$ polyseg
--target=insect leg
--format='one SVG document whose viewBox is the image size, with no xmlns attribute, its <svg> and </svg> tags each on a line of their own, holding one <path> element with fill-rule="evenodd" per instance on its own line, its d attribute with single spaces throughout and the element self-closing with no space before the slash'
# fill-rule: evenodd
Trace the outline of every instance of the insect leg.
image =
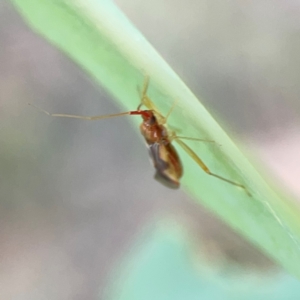
<svg viewBox="0 0 300 300">
<path fill-rule="evenodd" d="M 212 143 L 216 143 L 215 141 L 211 140 L 202 139 L 198 138 L 187 137 L 174 135 L 170 137 L 170 140 L 173 140 L 182 139 L 196 141 L 205 142 Z"/>
<path fill-rule="evenodd" d="M 159 117 L 159 121 L 162 125 L 165 124 L 166 124 L 168 118 L 176 106 L 178 101 L 179 100 L 174 101 L 174 102 L 171 107 L 166 116 L 164 116 L 160 113 L 158 109 L 152 101 L 147 94 L 147 92 L 149 85 L 150 79 L 148 75 L 146 75 L 145 78 L 142 91 L 141 92 L 138 86 L 138 89 L 137 87 L 141 102 L 138 107 L 137 110 L 140 110 L 143 105 L 147 107 L 149 109 L 155 111 L 157 117 L 158 116 Z"/>
<path fill-rule="evenodd" d="M 178 102 L 178 100 L 175 100 L 172 105 L 165 117 L 163 117 L 162 122 L 162 124 L 166 124 L 167 122 L 167 120 L 176 106 Z"/>
<path fill-rule="evenodd" d="M 142 91 L 140 91 L 139 87 L 137 87 L 140 98 L 140 102 L 141 101 L 137 109 L 138 110 L 140 110 L 142 106 L 146 106 L 148 108 L 146 109 L 153 110 L 156 114 L 156 116 L 159 116 L 159 119 L 164 119 L 164 118 L 161 114 L 158 109 L 147 94 L 148 87 L 149 87 L 150 78 L 147 74 L 145 77 L 145 78 Z"/>
<path fill-rule="evenodd" d="M 147 104 L 148 104 L 148 101 L 151 102 L 149 98 L 147 96 L 147 92 L 149 84 L 150 79 L 148 75 L 146 75 L 144 80 L 143 87 L 142 91 L 141 92 L 138 86 L 137 89 L 139 94 L 140 100 L 141 101 L 137 109 L 138 110 L 140 110 L 143 105 L 144 105 L 149 108 Z"/>
<path fill-rule="evenodd" d="M 149 86 L 149 83 L 150 79 L 148 75 L 146 75 L 144 81 L 143 87 L 141 95 L 141 99 L 143 102 L 143 98 L 147 95 L 147 91 Z"/>
<path fill-rule="evenodd" d="M 187 153 L 203 170 L 205 172 L 209 175 L 213 176 L 219 179 L 228 183 L 239 187 L 243 189 L 244 189 L 248 196 L 252 196 L 251 195 L 247 188 L 243 185 L 239 183 L 235 182 L 216 174 L 212 173 L 202 160 L 199 157 L 189 146 L 182 141 L 178 139 L 175 140 Z"/>
</svg>

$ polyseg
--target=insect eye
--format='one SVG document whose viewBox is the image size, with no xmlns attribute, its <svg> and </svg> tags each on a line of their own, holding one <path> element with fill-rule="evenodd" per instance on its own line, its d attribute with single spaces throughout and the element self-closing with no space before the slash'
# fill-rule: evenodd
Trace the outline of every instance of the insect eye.
<svg viewBox="0 0 300 300">
<path fill-rule="evenodd" d="M 153 114 L 153 117 L 152 115 L 150 119 L 149 117 L 148 123 L 149 125 L 153 125 L 157 123 L 156 120 L 155 116 Z"/>
</svg>

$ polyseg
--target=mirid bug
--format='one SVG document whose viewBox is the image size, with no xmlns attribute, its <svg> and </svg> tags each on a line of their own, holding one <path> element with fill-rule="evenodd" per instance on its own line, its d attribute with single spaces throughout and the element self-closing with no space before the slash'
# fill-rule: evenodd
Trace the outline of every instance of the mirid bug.
<svg viewBox="0 0 300 300">
<path fill-rule="evenodd" d="M 187 154 L 201 167 L 203 171 L 210 175 L 230 184 L 242 188 L 250 196 L 249 192 L 244 185 L 241 184 L 211 172 L 209 169 L 200 158 L 187 144 L 182 141 L 182 139 L 206 142 L 215 142 L 202 139 L 177 136 L 175 132 L 169 130 L 166 126 L 167 121 L 176 104 L 175 102 L 165 117 L 161 114 L 147 94 L 149 83 L 149 79 L 148 75 L 145 79 L 142 91 L 140 94 L 140 98 L 141 102 L 136 110 L 114 114 L 95 116 L 85 116 L 65 114 L 53 114 L 35 106 L 38 109 L 48 115 L 54 117 L 60 117 L 73 118 L 85 120 L 97 120 L 128 115 L 139 115 L 143 118 L 140 128 L 141 133 L 145 139 L 153 165 L 156 171 L 154 178 L 164 185 L 170 188 L 175 189 L 179 188 L 180 184 L 180 180 L 183 174 L 183 167 L 178 154 L 171 142 L 176 141 Z M 145 110 L 141 109 L 142 106 L 148 107 Z"/>
</svg>

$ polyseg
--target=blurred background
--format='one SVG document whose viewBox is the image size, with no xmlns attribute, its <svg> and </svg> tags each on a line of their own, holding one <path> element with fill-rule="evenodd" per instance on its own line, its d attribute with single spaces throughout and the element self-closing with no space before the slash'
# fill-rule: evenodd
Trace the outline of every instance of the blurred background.
<svg viewBox="0 0 300 300">
<path fill-rule="evenodd" d="M 172 249 L 178 247 L 189 263 L 202 274 L 222 278 L 232 266 L 239 273 L 226 285 L 231 285 L 243 274 L 244 281 L 256 278 L 272 278 L 284 274 L 280 268 L 210 213 L 197 205 L 182 191 L 170 191 L 153 180 L 153 172 L 142 140 L 135 132 L 127 117 L 95 122 L 51 118 L 28 106 L 28 101 L 52 112 L 88 115 L 112 113 L 121 111 L 103 89 L 94 83 L 79 67 L 39 36 L 32 32 L 8 1 L 0 0 L 0 117 L 2 125 L 0 129 L 0 299 L 38 300 L 43 299 L 106 299 L 104 292 L 119 269 L 124 257 L 142 250 L 145 244 L 159 240 L 162 232 L 174 237 Z M 267 173 L 292 195 L 299 198 L 300 160 L 299 156 L 300 88 L 298 81 L 300 74 L 300 2 L 295 0 L 222 1 L 218 0 L 167 0 L 163 1 L 117 0 L 118 5 L 182 78 L 208 109 L 243 147 L 262 172 Z M 177 299 L 200 299 L 183 296 Z M 181 249 L 181 244 L 189 244 L 188 248 Z M 251 290 L 258 283 L 254 280 Z"/>
</svg>

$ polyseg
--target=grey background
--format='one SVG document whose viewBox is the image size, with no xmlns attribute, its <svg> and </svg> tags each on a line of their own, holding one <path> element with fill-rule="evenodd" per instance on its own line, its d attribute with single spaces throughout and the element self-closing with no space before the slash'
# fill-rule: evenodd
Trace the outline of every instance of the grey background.
<svg viewBox="0 0 300 300">
<path fill-rule="evenodd" d="M 0 299 L 96 299 L 105 286 L 108 274 L 128 252 L 132 243 L 143 231 L 144 226 L 156 218 L 172 215 L 179 222 L 183 223 L 195 234 L 217 245 L 229 259 L 249 267 L 267 268 L 272 264 L 207 212 L 196 205 L 181 191 L 168 190 L 153 180 L 153 173 L 142 140 L 137 136 L 126 118 L 112 119 L 96 123 L 65 119 L 52 119 L 27 106 L 27 102 L 35 103 L 49 111 L 79 114 L 109 113 L 120 111 L 108 95 L 64 55 L 32 32 L 8 2 L 0 0 L 0 194 Z M 270 172 L 296 195 L 300 192 L 297 181 L 299 177 L 299 103 L 300 3 L 296 1 L 203 1 L 140 1 L 118 0 L 117 3 L 208 108 L 233 135 L 243 141 L 256 161 L 265 163 Z"/>
</svg>

